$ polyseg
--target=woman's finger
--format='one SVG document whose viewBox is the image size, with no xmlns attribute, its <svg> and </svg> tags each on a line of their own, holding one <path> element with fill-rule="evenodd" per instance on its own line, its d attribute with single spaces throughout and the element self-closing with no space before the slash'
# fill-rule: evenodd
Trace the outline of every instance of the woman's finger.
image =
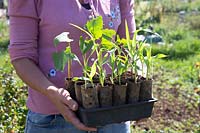
<svg viewBox="0 0 200 133">
<path fill-rule="evenodd" d="M 74 100 L 69 96 L 65 97 L 64 97 L 63 101 L 65 105 L 66 104 L 71 110 L 76 111 L 78 109 L 78 105 L 76 101 Z"/>
<path fill-rule="evenodd" d="M 89 127 L 85 126 L 84 124 L 79 121 L 81 120 L 76 119 L 78 120 L 75 120 L 72 122 L 74 126 L 75 124 L 77 128 L 81 130 L 90 131 L 97 131 L 97 128 Z"/>
<path fill-rule="evenodd" d="M 88 127 L 86 126 L 82 123 L 80 121 L 76 116 L 74 112 L 70 110 L 66 105 L 64 111 L 62 114 L 65 119 L 71 123 L 78 129 L 86 131 L 97 131 L 97 129 L 95 128 Z"/>
<path fill-rule="evenodd" d="M 68 91 L 63 89 L 64 88 L 60 88 L 55 91 L 57 93 L 52 93 L 57 95 L 51 95 L 51 99 L 52 101 L 57 107 L 60 112 L 65 119 L 67 121 L 71 123 L 78 129 L 86 131 L 94 131 L 98 130 L 96 128 L 92 128 L 88 127 L 81 123 L 79 119 L 78 119 L 73 111 L 73 110 L 77 110 L 78 106 L 78 104 L 71 98 L 69 93 Z"/>
<path fill-rule="evenodd" d="M 62 88 L 59 90 L 59 94 L 61 95 L 61 99 L 63 103 L 67 105 L 71 110 L 76 111 L 78 109 L 78 105 L 76 101 L 71 98 L 69 92 L 66 90 Z"/>
</svg>

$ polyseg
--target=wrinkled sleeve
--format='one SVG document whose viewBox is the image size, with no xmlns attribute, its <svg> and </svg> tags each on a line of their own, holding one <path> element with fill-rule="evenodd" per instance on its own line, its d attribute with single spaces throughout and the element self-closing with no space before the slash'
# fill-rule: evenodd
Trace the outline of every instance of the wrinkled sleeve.
<svg viewBox="0 0 200 133">
<path fill-rule="evenodd" d="M 120 35 L 121 39 L 122 37 L 125 38 L 125 20 L 127 20 L 129 31 L 131 37 L 133 36 L 134 32 L 136 29 L 135 19 L 134 14 L 134 0 L 119 0 L 120 7 L 121 13 L 121 23 L 118 29 L 118 34 Z"/>
<path fill-rule="evenodd" d="M 37 0 L 9 0 L 8 7 L 8 14 L 10 18 L 10 39 L 9 52 L 11 60 L 12 61 L 22 58 L 28 58 L 32 60 L 36 63 L 38 63 L 38 25 L 39 19 L 37 14 L 36 1 Z"/>
</svg>

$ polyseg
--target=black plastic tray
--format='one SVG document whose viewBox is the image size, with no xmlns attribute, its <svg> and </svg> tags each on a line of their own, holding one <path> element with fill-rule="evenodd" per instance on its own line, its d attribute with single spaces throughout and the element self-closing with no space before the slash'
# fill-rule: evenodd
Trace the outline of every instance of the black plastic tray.
<svg viewBox="0 0 200 133">
<path fill-rule="evenodd" d="M 77 112 L 80 119 L 84 124 L 91 127 L 95 127 L 102 126 L 113 123 L 117 123 L 132 120 L 138 120 L 144 118 L 150 117 L 152 113 L 154 102 L 158 101 L 156 100 L 158 99 L 153 99 L 151 100 L 139 102 L 132 104 L 127 104 L 118 106 L 114 106 L 105 108 L 89 109 L 83 109 L 81 106 L 78 111 L 79 112 Z"/>
</svg>

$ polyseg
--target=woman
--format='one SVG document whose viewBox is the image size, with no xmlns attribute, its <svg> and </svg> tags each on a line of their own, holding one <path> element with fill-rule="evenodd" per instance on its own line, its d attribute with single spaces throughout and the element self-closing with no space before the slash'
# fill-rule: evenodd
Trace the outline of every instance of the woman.
<svg viewBox="0 0 200 133">
<path fill-rule="evenodd" d="M 70 32 L 70 38 L 75 39 L 71 44 L 73 53 L 80 55 L 80 52 L 78 46 L 78 41 L 81 34 L 79 30 L 69 25 L 69 22 L 83 27 L 87 20 L 91 19 L 96 16 L 101 15 L 104 21 L 104 27 L 114 29 L 122 37 L 124 37 L 125 31 L 124 23 L 126 18 L 132 36 L 135 29 L 134 10 L 133 12 L 134 0 L 56 0 L 9 0 L 10 31 L 10 43 L 9 50 L 11 61 L 19 76 L 29 87 L 27 104 L 29 111 L 27 117 L 25 132 L 28 133 L 34 133 L 38 132 L 43 133 L 55 133 L 59 132 L 74 133 L 84 133 L 88 131 L 97 131 L 97 129 L 92 127 L 88 127 L 81 123 L 74 113 L 78 109 L 78 105 L 70 96 L 67 90 L 64 89 L 64 79 L 67 74 L 67 69 L 62 73 L 54 69 L 51 53 L 55 52 L 55 48 L 53 45 L 53 41 L 54 37 L 62 32 L 66 31 Z M 129 122 L 124 123 L 112 124 L 98 129 L 98 132 L 107 133 L 126 133 L 130 132 Z M 80 76 L 82 72 L 79 65 L 73 62 L 72 69 L 73 76 Z M 59 50 L 62 50 L 66 47 L 64 43 L 63 45 L 59 45 Z"/>
</svg>

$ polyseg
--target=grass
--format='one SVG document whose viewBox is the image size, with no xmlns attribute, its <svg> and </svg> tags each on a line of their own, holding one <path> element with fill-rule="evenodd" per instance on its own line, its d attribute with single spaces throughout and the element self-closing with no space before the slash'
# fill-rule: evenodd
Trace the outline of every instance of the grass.
<svg viewBox="0 0 200 133">
<path fill-rule="evenodd" d="M 188 4 L 186 3 L 180 3 L 175 6 L 174 2 L 171 2 L 171 4 L 165 4 L 165 9 L 168 13 L 152 14 L 144 13 L 138 12 L 144 15 L 142 19 L 143 21 L 145 17 L 145 21 L 137 23 L 139 28 L 142 25 L 147 28 L 150 26 L 153 27 L 154 31 L 162 35 L 165 41 L 163 45 L 153 44 L 152 54 L 163 53 L 169 56 L 165 59 L 154 60 L 154 80 L 153 91 L 154 97 L 158 98 L 158 101 L 155 105 L 152 117 L 147 119 L 134 122 L 132 128 L 134 133 L 163 133 L 167 132 L 172 133 L 181 133 L 185 132 L 190 133 L 200 133 L 200 68 L 196 68 L 196 63 L 200 61 L 200 14 L 192 15 L 191 12 L 195 9 L 200 9 L 200 2 L 195 0 Z M 178 11 L 184 10 L 187 12 L 183 19 L 179 17 Z M 155 15 L 159 21 L 151 21 L 152 15 Z M 156 4 L 153 8 L 160 5 Z M 175 4 L 179 1 L 173 0 L 172 1 L 176 1 Z M 150 9 L 153 10 L 158 10 L 156 9 Z"/>
<path fill-rule="evenodd" d="M 3 66 L 4 65 L 7 60 L 8 62 L 8 54 L 7 50 L 3 51 L 4 50 L 0 51 L 0 66 Z"/>
<path fill-rule="evenodd" d="M 175 59 L 179 60 L 179 59 L 183 60 L 181 59 L 186 59 L 191 56 L 194 55 L 199 54 L 200 52 L 200 40 L 198 39 L 192 38 L 188 38 L 190 39 L 175 41 L 171 44 L 165 45 L 166 46 L 153 45 L 153 55 L 155 55 L 159 53 L 162 53 L 167 55 L 168 57 L 168 59 Z"/>
<path fill-rule="evenodd" d="M 161 19 L 160 23 L 158 23 L 152 24 L 152 28 L 153 26 L 155 32 L 159 33 L 163 37 L 164 41 L 164 45 L 153 45 L 153 54 L 162 53 L 167 54 L 169 59 L 185 59 L 193 55 L 198 54 L 200 53 L 200 14 L 196 16 L 191 17 L 187 14 L 184 19 L 180 21 L 180 17 L 176 14 L 169 14 L 167 15 L 163 15 Z"/>
<path fill-rule="evenodd" d="M 8 27 L 6 22 L 6 18 L 0 18 L 0 48 L 7 48 L 8 44 L 9 36 Z"/>
<path fill-rule="evenodd" d="M 8 27 L 6 23 L 6 19 L 4 18 L 0 18 L 0 70 L 1 70 L 3 69 L 5 64 L 8 60 L 8 54 L 7 49 L 9 42 L 9 38 Z M 4 93 L 3 92 L 3 90 L 1 86 L 0 87 L 0 94 Z"/>
</svg>

